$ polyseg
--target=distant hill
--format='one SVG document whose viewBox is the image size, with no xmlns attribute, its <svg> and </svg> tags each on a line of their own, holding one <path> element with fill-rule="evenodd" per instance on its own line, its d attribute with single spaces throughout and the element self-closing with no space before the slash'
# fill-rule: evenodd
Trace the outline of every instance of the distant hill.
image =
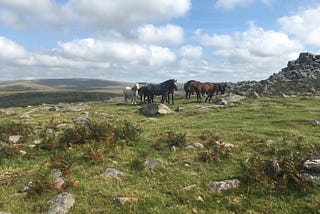
<svg viewBox="0 0 320 214">
<path fill-rule="evenodd" d="M 73 78 L 71 79 L 46 79 L 26 80 L 4 81 L 0 81 L 0 91 L 5 92 L 15 92 L 40 91 L 70 91 L 68 90 L 77 91 L 117 91 L 121 90 L 126 85 L 131 85 L 128 83 L 106 80 L 91 79 L 81 78 Z"/>
<path fill-rule="evenodd" d="M 75 79 L 47 79 L 27 80 L 5 81 L 0 81 L 0 108 L 17 107 L 24 107 L 30 105 L 38 105 L 43 103 L 52 104 L 63 102 L 65 103 L 70 102 L 80 102 L 105 100 L 110 97 L 122 96 L 122 91 L 124 87 L 133 85 L 133 83 L 128 83 L 106 80 L 90 79 L 79 78 Z"/>
</svg>

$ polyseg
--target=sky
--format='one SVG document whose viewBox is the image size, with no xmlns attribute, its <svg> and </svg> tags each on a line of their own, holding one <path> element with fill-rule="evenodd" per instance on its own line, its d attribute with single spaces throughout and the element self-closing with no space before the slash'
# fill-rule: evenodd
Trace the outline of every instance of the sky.
<svg viewBox="0 0 320 214">
<path fill-rule="evenodd" d="M 158 0 L 154 1 L 148 0 L 0 0 L 0 80 L 75 78 L 86 78 L 133 82 L 161 82 L 173 77 L 181 83 L 191 79 L 214 82 L 229 81 L 262 80 L 286 67 L 288 61 L 296 59 L 302 51 L 320 54 L 320 0 Z"/>
</svg>

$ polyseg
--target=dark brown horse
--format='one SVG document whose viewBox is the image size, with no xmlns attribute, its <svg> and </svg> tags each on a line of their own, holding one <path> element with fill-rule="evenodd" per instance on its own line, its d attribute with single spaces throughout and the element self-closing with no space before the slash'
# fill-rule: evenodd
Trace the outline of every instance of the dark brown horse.
<svg viewBox="0 0 320 214">
<path fill-rule="evenodd" d="M 213 95 L 215 94 L 215 96 L 218 96 L 220 94 L 225 94 L 226 86 L 227 88 L 227 83 L 223 82 L 224 83 L 212 83 L 215 85 L 212 91 L 210 91 L 206 99 L 206 103 L 209 98 L 209 103 L 211 100 Z"/>
<path fill-rule="evenodd" d="M 184 84 L 184 90 L 186 94 L 186 99 L 190 99 L 191 94 L 193 94 L 195 92 L 194 87 L 194 83 L 198 81 L 192 80 L 190 80 L 185 83 Z"/>
</svg>

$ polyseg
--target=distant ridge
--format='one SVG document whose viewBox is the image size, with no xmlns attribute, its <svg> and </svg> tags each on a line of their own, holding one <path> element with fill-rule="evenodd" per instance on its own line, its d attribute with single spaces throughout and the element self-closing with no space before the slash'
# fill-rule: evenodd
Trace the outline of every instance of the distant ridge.
<svg viewBox="0 0 320 214">
<path fill-rule="evenodd" d="M 0 81 L 0 91 L 15 92 L 22 91 L 26 92 L 31 91 L 63 91 L 68 90 L 75 91 L 108 91 L 113 90 L 117 91 L 123 88 L 124 85 L 128 85 L 129 83 L 107 80 L 96 79 L 78 78 L 72 78 L 68 79 L 46 79 L 24 80 Z"/>
</svg>

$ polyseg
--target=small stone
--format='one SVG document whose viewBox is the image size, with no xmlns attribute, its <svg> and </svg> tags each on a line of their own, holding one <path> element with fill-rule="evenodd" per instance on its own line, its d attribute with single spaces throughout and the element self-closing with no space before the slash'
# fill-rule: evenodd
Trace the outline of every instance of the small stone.
<svg viewBox="0 0 320 214">
<path fill-rule="evenodd" d="M 189 191 L 197 186 L 194 184 L 192 185 L 190 185 L 182 188 L 181 190 Z"/>
<path fill-rule="evenodd" d="M 229 180 L 219 181 L 215 182 L 211 182 L 208 184 L 208 188 L 213 192 L 219 193 L 223 191 L 230 190 L 228 189 L 236 188 L 240 185 L 240 181 L 237 179 L 231 179 Z"/>
<path fill-rule="evenodd" d="M 111 168 L 107 168 L 104 172 L 103 175 L 104 177 L 111 178 L 119 178 L 117 177 L 121 176 L 125 175 L 125 173 L 120 171 L 116 169 Z"/>
<path fill-rule="evenodd" d="M 20 135 L 13 135 L 9 137 L 9 141 L 12 143 L 16 144 L 20 139 L 22 136 Z"/>
<path fill-rule="evenodd" d="M 116 196 L 118 197 L 114 197 L 113 196 L 112 201 L 119 203 L 124 204 L 128 202 L 137 202 L 138 200 L 139 199 L 135 197 L 123 196 Z"/>
<path fill-rule="evenodd" d="M 160 163 L 160 162 L 153 160 L 146 160 L 143 165 L 144 165 L 146 171 L 153 171 L 155 169 L 162 168 L 161 164 Z"/>
</svg>

